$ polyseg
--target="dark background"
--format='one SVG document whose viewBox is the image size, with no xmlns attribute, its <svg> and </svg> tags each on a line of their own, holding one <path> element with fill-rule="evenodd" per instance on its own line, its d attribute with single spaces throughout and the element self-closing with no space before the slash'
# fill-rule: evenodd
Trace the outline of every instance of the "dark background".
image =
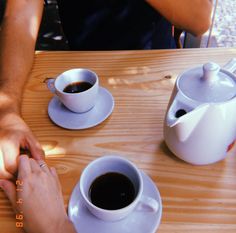
<svg viewBox="0 0 236 233">
<path fill-rule="evenodd" d="M 69 50 L 68 45 L 62 29 L 60 24 L 60 20 L 58 14 L 57 4 L 56 0 L 47 0 L 44 7 L 43 19 L 42 20 L 38 38 L 36 46 L 36 50 Z"/>
</svg>

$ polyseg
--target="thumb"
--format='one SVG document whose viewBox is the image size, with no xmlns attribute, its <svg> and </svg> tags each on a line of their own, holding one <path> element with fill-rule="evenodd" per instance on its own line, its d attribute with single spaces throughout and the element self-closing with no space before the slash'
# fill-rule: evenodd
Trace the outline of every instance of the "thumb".
<svg viewBox="0 0 236 233">
<path fill-rule="evenodd" d="M 0 179 L 0 188 L 2 188 L 5 194 L 10 201 L 12 205 L 14 210 L 16 211 L 17 210 L 16 205 L 16 186 L 12 182 L 8 180 Z"/>
</svg>

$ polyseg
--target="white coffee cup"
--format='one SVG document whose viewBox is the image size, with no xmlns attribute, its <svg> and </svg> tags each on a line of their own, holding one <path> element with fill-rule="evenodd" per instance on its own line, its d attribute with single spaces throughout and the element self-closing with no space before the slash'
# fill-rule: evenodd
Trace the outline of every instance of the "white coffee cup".
<svg viewBox="0 0 236 233">
<path fill-rule="evenodd" d="M 80 191 L 84 201 L 87 207 L 92 214 L 98 218 L 107 221 L 116 221 L 121 219 L 129 215 L 133 211 L 142 211 L 156 213 L 159 208 L 159 203 L 154 199 L 150 197 L 143 195 L 143 182 L 141 174 L 138 168 L 132 163 L 128 160 L 124 158 L 119 156 L 108 155 L 99 158 L 91 162 L 83 171 L 80 178 Z M 101 208 L 93 204 L 91 200 L 90 194 L 90 190 L 91 186 L 96 179 L 101 176 L 110 172 L 113 173 L 119 173 L 126 176 L 132 183 L 134 187 L 135 193 L 134 197 L 132 202 L 126 206 L 122 208 L 112 210 Z"/>
<path fill-rule="evenodd" d="M 90 109 L 94 107 L 97 98 L 99 86 L 99 81 L 98 77 L 96 73 L 88 69 L 79 68 L 77 69 L 73 69 L 66 71 L 55 78 L 51 78 L 44 80 L 47 84 L 49 90 L 56 95 L 57 95 L 61 102 L 70 110 L 77 113 L 81 113 L 89 111 Z M 91 87 L 84 91 L 80 92 L 72 93 L 68 93 L 63 90 L 69 85 L 77 83 L 81 83 L 82 82 L 86 82 L 91 84 Z"/>
</svg>

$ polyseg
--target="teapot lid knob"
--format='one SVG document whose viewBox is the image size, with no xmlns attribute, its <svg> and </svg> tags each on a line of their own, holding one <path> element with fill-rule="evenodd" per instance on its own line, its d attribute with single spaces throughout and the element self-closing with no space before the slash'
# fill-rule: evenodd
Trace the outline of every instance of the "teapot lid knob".
<svg viewBox="0 0 236 233">
<path fill-rule="evenodd" d="M 203 80 L 205 81 L 210 85 L 214 83 L 216 81 L 217 81 L 219 70 L 220 72 L 220 66 L 218 64 L 211 62 L 204 64 L 203 67 Z"/>
<path fill-rule="evenodd" d="M 236 97 L 236 79 L 234 75 L 225 70 L 220 68 L 218 64 L 210 62 L 201 66 L 193 68 L 185 72 L 181 75 L 177 81 L 177 85 L 180 90 L 188 97 L 193 100 L 201 102 L 210 103 L 223 102 L 231 99 Z"/>
</svg>

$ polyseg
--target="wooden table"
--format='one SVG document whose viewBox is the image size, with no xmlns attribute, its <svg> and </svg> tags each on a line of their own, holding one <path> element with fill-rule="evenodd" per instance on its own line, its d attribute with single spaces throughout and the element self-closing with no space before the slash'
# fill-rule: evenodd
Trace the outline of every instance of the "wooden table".
<svg viewBox="0 0 236 233">
<path fill-rule="evenodd" d="M 209 61 L 213 61 L 223 65 L 230 59 L 236 56 L 236 49 L 194 49 L 190 50 L 133 51 L 111 52 L 36 52 L 35 61 L 30 79 L 25 89 L 22 112 L 24 118 L 45 149 L 49 165 L 56 167 L 62 184 L 65 203 L 67 205 L 72 191 L 80 176 L 82 169 L 91 161 L 105 154 L 114 154 L 124 156 L 132 161 L 152 178 L 161 193 L 163 204 L 163 214 L 158 233 L 197 233 L 201 232 L 210 233 L 236 232 L 236 145 L 230 152 L 225 160 L 209 166 L 193 166 L 178 159 L 168 150 L 163 139 L 163 121 L 169 98 L 177 75 L 186 69 Z M 53 124 L 47 114 L 48 104 L 53 95 L 49 92 L 43 82 L 46 77 L 54 77 L 66 70 L 77 67 L 90 68 L 99 74 L 101 85 L 110 90 L 115 100 L 115 107 L 111 116 L 101 124 L 93 128 L 77 131 L 65 130 Z M 0 221 L 1 233 L 23 232 L 15 227 L 16 219 L 9 202 L 0 190 Z"/>
</svg>

